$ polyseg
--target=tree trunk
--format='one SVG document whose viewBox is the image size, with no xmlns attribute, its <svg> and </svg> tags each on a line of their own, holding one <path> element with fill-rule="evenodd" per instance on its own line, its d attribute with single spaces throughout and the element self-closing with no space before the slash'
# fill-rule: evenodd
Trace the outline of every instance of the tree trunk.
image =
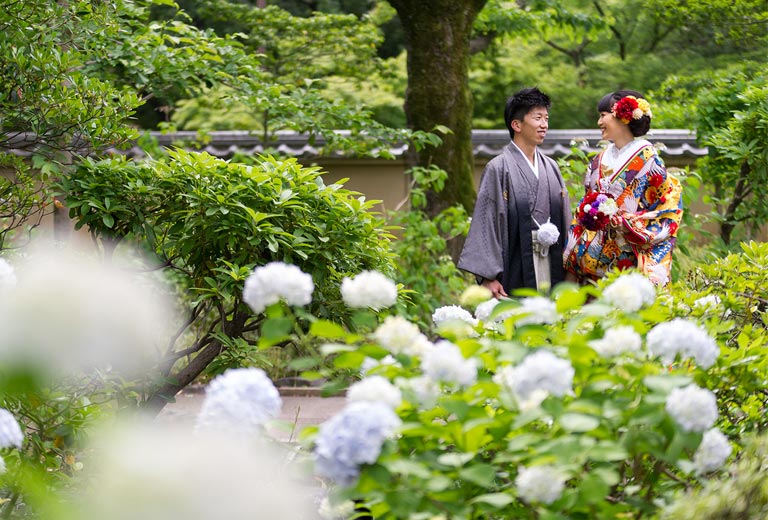
<svg viewBox="0 0 768 520">
<path fill-rule="evenodd" d="M 468 82 L 470 47 L 473 23 L 487 0 L 390 0 L 390 4 L 396 9 L 403 27 L 407 50 L 408 87 L 405 97 L 405 110 L 409 127 L 416 130 L 432 131 L 437 124 L 448 127 L 453 133 L 443 137 L 443 144 L 438 148 L 427 149 L 411 160 L 421 166 L 437 165 L 449 173 L 443 192 L 427 194 L 427 215 L 434 216 L 444 209 L 460 203 L 471 213 L 474 206 L 476 195 L 473 181 L 474 163 L 471 137 L 473 104 Z"/>
</svg>

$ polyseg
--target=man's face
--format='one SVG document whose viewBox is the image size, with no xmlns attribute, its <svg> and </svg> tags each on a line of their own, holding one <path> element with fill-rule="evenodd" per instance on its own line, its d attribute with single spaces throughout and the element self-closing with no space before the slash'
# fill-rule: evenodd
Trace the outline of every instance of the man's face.
<svg viewBox="0 0 768 520">
<path fill-rule="evenodd" d="M 512 128 L 515 132 L 515 142 L 517 143 L 535 146 L 543 143 L 548 127 L 548 110 L 544 107 L 535 107 L 525 115 L 522 121 L 518 120 L 513 120 L 511 124 Z"/>
</svg>

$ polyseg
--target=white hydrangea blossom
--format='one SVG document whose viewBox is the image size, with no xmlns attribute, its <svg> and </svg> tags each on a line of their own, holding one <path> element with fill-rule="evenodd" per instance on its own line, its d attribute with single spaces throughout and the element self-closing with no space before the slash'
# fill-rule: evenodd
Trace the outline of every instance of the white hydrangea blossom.
<svg viewBox="0 0 768 520">
<path fill-rule="evenodd" d="M 491 291 L 486 287 L 482 285 L 472 285 L 465 289 L 460 297 L 460 304 L 464 306 L 474 307 L 490 298 L 492 295 Z"/>
<path fill-rule="evenodd" d="M 315 444 L 314 455 L 316 472 L 321 476 L 328 477 L 342 486 L 348 486 L 354 483 L 359 475 L 361 464 L 373 464 L 380 454 L 383 443 L 401 425 L 401 421 L 392 409 L 381 403 L 361 402 L 348 403 L 342 411 L 320 425 Z"/>
<path fill-rule="evenodd" d="M 588 342 L 589 346 L 595 350 L 599 355 L 605 358 L 614 357 L 626 352 L 637 352 L 641 349 L 642 343 L 642 339 L 632 326 L 618 326 L 607 329 L 602 339 L 594 340 Z"/>
<path fill-rule="evenodd" d="M 364 271 L 352 278 L 344 278 L 341 287 L 341 293 L 344 303 L 351 308 L 370 308 L 374 310 L 378 310 L 389 307 L 395 304 L 397 299 L 397 288 L 394 282 L 378 271 Z"/>
<path fill-rule="evenodd" d="M 603 292 L 603 298 L 613 306 L 625 312 L 636 312 L 644 305 L 650 305 L 656 300 L 656 289 L 652 282 L 646 277 L 639 273 L 628 273 L 620 276 L 607 287 Z"/>
<path fill-rule="evenodd" d="M 12 289 L 16 286 L 17 280 L 15 272 L 13 266 L 4 259 L 0 257 L 0 293 Z"/>
<path fill-rule="evenodd" d="M 0 407 L 0 448 L 8 448 L 13 447 L 20 448 L 22 445 L 24 437 L 19 424 L 11 412 Z"/>
<path fill-rule="evenodd" d="M 477 379 L 477 359 L 465 359 L 458 346 L 446 340 L 442 340 L 436 343 L 434 347 L 426 351 L 423 355 L 421 363 L 421 368 L 425 376 L 436 382 L 456 383 L 462 386 L 468 386 L 474 384 Z"/>
<path fill-rule="evenodd" d="M 539 503 L 550 504 L 560 498 L 565 487 L 565 478 L 561 472 L 553 466 L 547 465 L 539 465 L 527 468 L 523 467 L 519 468 L 515 483 L 519 497 L 525 502 L 529 504 Z"/>
<path fill-rule="evenodd" d="M 378 367 L 386 365 L 397 365 L 399 364 L 393 356 L 389 354 L 379 360 L 370 357 L 366 357 L 362 362 L 360 370 L 361 374 L 366 374 L 372 370 Z"/>
<path fill-rule="evenodd" d="M 404 390 L 412 392 L 418 404 L 425 408 L 432 408 L 436 403 L 437 399 L 442 392 L 438 384 L 427 376 L 419 376 L 412 378 L 398 378 L 396 381 L 397 385 Z"/>
<path fill-rule="evenodd" d="M 720 305 L 721 301 L 720 297 L 714 294 L 708 294 L 710 295 L 702 296 L 693 302 L 694 307 L 709 308 L 716 307 Z"/>
<path fill-rule="evenodd" d="M 262 369 L 254 368 L 239 368 L 228 370 L 211 381 L 206 389 L 206 395 L 197 418 L 196 428 L 203 430 L 229 431 L 247 433 L 258 432 L 267 421 L 278 416 L 283 405 L 278 390 Z"/>
<path fill-rule="evenodd" d="M 432 317 L 433 322 L 437 327 L 444 322 L 454 320 L 462 321 L 474 327 L 479 323 L 477 321 L 468 310 L 456 305 L 449 305 L 438 308 L 433 312 Z"/>
<path fill-rule="evenodd" d="M 672 363 L 679 353 L 682 357 L 695 359 L 696 363 L 704 369 L 710 368 L 715 362 L 720 353 L 720 349 L 716 342 L 705 330 L 695 323 L 682 318 L 676 318 L 668 322 L 661 323 L 653 327 L 646 337 L 648 349 L 651 355 L 660 357 L 665 364 Z"/>
<path fill-rule="evenodd" d="M 674 388 L 667 398 L 665 408 L 673 419 L 684 431 L 695 432 L 703 432 L 712 427 L 718 416 L 716 397 L 711 391 L 698 387 L 694 383 L 682 388 Z"/>
<path fill-rule="evenodd" d="M 355 511 L 355 503 L 351 500 L 345 500 L 335 505 L 331 503 L 328 497 L 324 497 L 322 500 L 318 509 L 318 514 L 322 520 L 345 520 L 352 517 Z"/>
<path fill-rule="evenodd" d="M 425 335 L 421 333 L 417 325 L 400 316 L 388 316 L 373 334 L 374 338 L 380 345 L 394 354 L 404 354 L 414 356 L 419 356 L 430 343 Z"/>
<path fill-rule="evenodd" d="M 541 296 L 534 296 L 521 299 L 521 306 L 510 311 L 514 314 L 525 314 L 527 315 L 519 320 L 515 323 L 519 325 L 532 324 L 550 324 L 554 323 L 559 319 L 559 315 L 556 309 L 556 304 L 548 298 Z"/>
<path fill-rule="evenodd" d="M 296 266 L 278 262 L 271 262 L 265 265 L 255 268 L 245 281 L 243 293 L 243 299 L 255 313 L 262 313 L 268 306 L 283 300 L 289 305 L 302 306 L 311 303 L 314 286 L 311 276 L 303 272 Z"/>
<path fill-rule="evenodd" d="M 400 389 L 395 386 L 388 380 L 382 376 L 373 375 L 352 384 L 347 391 L 347 400 L 350 402 L 362 401 L 382 403 L 395 410 L 402 402 L 402 395 Z"/>
<path fill-rule="evenodd" d="M 575 371 L 569 361 L 558 357 L 546 350 L 539 350 L 527 356 L 518 366 L 503 366 L 493 378 L 494 382 L 508 389 L 515 397 L 521 406 L 525 408 L 539 403 L 548 395 L 562 396 L 572 391 L 572 385 Z"/>
<path fill-rule="evenodd" d="M 0 458 L 0 475 L 5 474 L 7 470 L 5 461 L 1 456 Z"/>
<path fill-rule="evenodd" d="M 693 462 L 698 474 L 707 473 L 719 469 L 725 462 L 732 452 L 732 448 L 727 438 L 721 431 L 716 428 L 712 428 L 704 433 L 702 440 L 694 455 Z"/>
</svg>

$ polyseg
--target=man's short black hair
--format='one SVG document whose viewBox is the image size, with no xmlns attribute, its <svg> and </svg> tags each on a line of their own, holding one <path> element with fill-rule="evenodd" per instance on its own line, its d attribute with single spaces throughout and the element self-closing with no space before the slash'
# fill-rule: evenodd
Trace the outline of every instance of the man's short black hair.
<svg viewBox="0 0 768 520">
<path fill-rule="evenodd" d="M 514 132 L 510 127 L 512 120 L 523 120 L 526 114 L 536 107 L 543 107 L 549 110 L 551 103 L 550 98 L 536 87 L 525 88 L 517 92 L 507 99 L 504 114 L 505 124 L 511 138 L 514 138 Z"/>
</svg>

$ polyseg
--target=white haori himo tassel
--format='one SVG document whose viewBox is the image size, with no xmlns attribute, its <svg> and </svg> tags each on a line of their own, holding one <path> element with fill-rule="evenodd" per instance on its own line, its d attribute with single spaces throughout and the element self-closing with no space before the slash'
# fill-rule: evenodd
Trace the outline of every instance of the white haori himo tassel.
<svg viewBox="0 0 768 520">
<path fill-rule="evenodd" d="M 557 243 L 560 233 L 557 227 L 548 219 L 546 223 L 540 224 L 533 218 L 538 227 L 537 240 L 541 246 L 547 248 Z"/>
</svg>

